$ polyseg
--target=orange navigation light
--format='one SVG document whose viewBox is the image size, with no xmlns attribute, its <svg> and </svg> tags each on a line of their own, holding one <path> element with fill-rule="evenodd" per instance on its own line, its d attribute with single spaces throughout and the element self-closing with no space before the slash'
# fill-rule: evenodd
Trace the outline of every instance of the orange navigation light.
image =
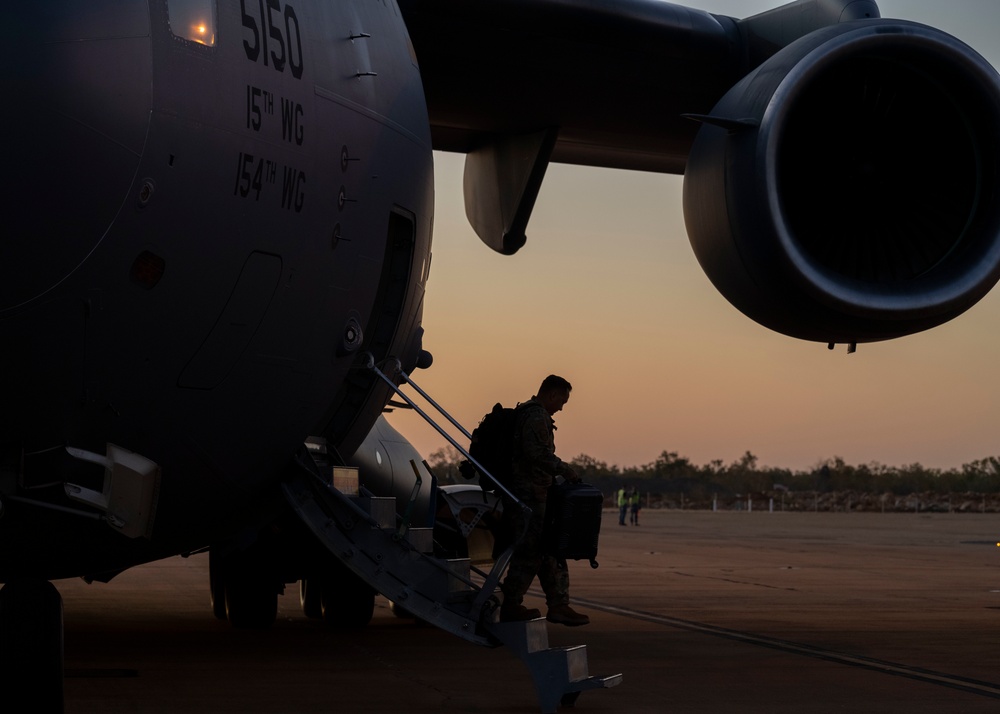
<svg viewBox="0 0 1000 714">
<path fill-rule="evenodd" d="M 187 41 L 212 48 L 216 43 L 215 25 L 216 9 L 216 0 L 166 0 L 168 8 L 168 19 L 173 35 Z"/>
</svg>

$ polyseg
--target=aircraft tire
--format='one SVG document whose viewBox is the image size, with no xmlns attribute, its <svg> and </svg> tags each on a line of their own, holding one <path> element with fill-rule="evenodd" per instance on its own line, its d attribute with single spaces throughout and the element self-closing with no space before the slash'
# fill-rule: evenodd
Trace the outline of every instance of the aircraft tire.
<svg viewBox="0 0 1000 714">
<path fill-rule="evenodd" d="M 321 583 L 314 579 L 303 578 L 299 582 L 299 589 L 300 603 L 304 615 L 311 619 L 323 619 L 322 598 L 322 592 Z"/>
<path fill-rule="evenodd" d="M 405 608 L 394 601 L 389 601 L 389 609 L 395 617 L 402 619 L 414 619 L 417 617 Z"/>
<path fill-rule="evenodd" d="M 8 582 L 0 592 L 0 687 L 4 700 L 37 712 L 62 712 L 64 701 L 63 677 L 64 669 L 63 625 L 63 608 L 61 596 L 52 584 L 44 580 L 25 579 Z"/>
<path fill-rule="evenodd" d="M 376 593 L 371 587 L 342 565 L 338 564 L 328 578 L 324 579 L 321 595 L 321 608 L 322 618 L 329 627 L 340 630 L 355 630 L 364 628 L 371 621 L 374 611 L 374 602 Z"/>
<path fill-rule="evenodd" d="M 227 618 L 232 626 L 238 629 L 267 629 L 275 622 L 277 614 L 277 593 L 268 580 L 253 572 L 237 577 L 228 578 L 225 587 L 225 607 Z"/>
<path fill-rule="evenodd" d="M 225 593 L 225 579 L 223 576 L 223 567 L 220 556 L 211 548 L 209 551 L 209 570 L 210 600 L 213 613 L 216 618 L 224 621 L 228 619 L 226 610 Z"/>
</svg>

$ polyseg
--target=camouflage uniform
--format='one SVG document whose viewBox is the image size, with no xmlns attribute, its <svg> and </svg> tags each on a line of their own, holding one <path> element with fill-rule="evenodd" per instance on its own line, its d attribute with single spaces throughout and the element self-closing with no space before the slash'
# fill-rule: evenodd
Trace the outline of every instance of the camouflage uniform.
<svg viewBox="0 0 1000 714">
<path fill-rule="evenodd" d="M 532 509 L 524 539 L 512 554 L 507 575 L 501 587 L 506 605 L 520 605 L 536 574 L 545 593 L 548 607 L 568 604 L 569 580 L 565 562 L 544 553 L 541 539 L 548 488 L 555 483 L 555 476 L 572 472 L 566 464 L 554 454 L 554 421 L 539 401 L 534 397 L 519 407 L 515 431 L 514 454 L 511 491 Z M 505 495 L 504 500 L 504 517 L 513 539 L 525 529 L 524 511 Z"/>
</svg>

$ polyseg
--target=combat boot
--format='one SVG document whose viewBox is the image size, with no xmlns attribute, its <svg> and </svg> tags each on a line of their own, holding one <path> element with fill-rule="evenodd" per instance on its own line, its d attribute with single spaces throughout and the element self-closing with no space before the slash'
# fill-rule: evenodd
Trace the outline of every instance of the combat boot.
<svg viewBox="0 0 1000 714">
<path fill-rule="evenodd" d="M 568 626 L 580 626 L 589 624 L 590 620 L 586 614 L 577 613 L 567 604 L 549 606 L 546 619 L 551 622 Z"/>
</svg>

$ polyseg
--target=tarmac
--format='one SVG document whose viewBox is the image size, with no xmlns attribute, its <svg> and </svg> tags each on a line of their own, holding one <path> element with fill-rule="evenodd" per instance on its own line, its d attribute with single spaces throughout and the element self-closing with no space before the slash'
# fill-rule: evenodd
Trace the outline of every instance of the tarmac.
<svg viewBox="0 0 1000 714">
<path fill-rule="evenodd" d="M 617 688 L 582 693 L 575 712 L 764 713 L 998 713 L 1000 703 L 1000 519 L 996 515 L 643 511 L 639 527 L 618 525 L 617 512 L 605 511 L 596 571 L 583 561 L 571 563 L 573 605 L 593 619 L 586 627 L 548 626 L 552 645 L 587 645 L 591 675 L 624 674 Z M 66 712 L 270 712 L 539 712 L 528 671 L 507 650 L 479 648 L 415 621 L 396 618 L 380 597 L 372 623 L 361 632 L 340 634 L 302 616 L 294 584 L 279 600 L 278 623 L 268 631 L 237 631 L 213 617 L 209 605 L 207 555 L 174 558 L 130 570 L 107 584 L 57 581 L 65 608 Z M 545 609 L 540 593 L 533 590 L 525 604 Z"/>
</svg>

